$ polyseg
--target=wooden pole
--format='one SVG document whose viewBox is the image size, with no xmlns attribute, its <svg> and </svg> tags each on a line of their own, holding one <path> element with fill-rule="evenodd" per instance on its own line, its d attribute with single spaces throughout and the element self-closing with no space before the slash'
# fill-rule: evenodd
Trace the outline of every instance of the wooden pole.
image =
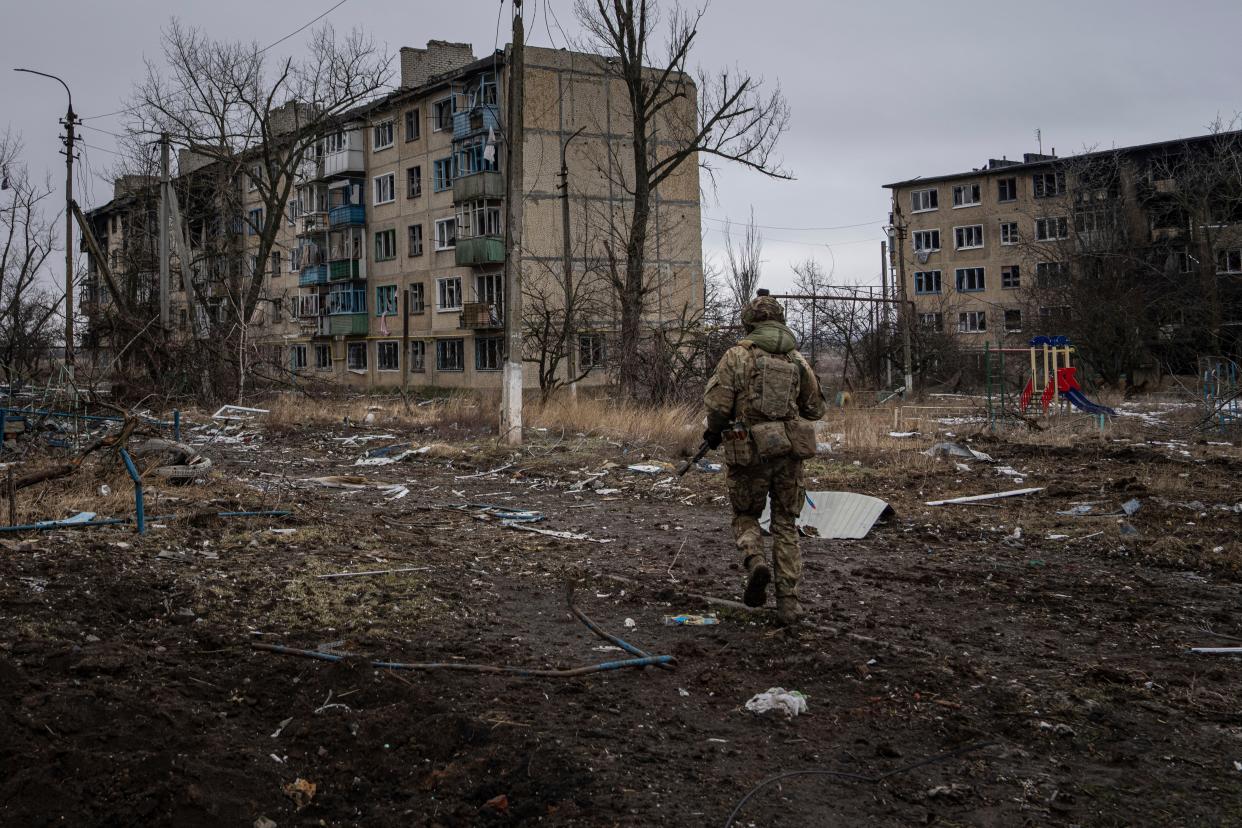
<svg viewBox="0 0 1242 828">
<path fill-rule="evenodd" d="M 506 357 L 503 371 L 499 430 L 502 441 L 510 445 L 520 445 L 522 441 L 522 385 L 521 286 L 521 248 L 523 205 L 523 143 L 524 31 L 521 0 L 514 0 L 511 49 L 509 64 L 507 122 L 505 126 L 507 157 L 505 183 L 506 205 L 505 258 L 505 297 L 504 318 Z"/>
</svg>

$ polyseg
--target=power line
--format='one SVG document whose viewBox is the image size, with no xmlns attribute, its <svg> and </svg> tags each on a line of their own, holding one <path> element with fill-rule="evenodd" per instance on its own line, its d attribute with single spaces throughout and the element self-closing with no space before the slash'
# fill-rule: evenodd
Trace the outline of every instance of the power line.
<svg viewBox="0 0 1242 828">
<path fill-rule="evenodd" d="M 335 5 L 292 32 L 258 50 L 259 55 L 269 50 L 300 33 L 345 4 L 349 0 L 340 0 Z M 111 112 L 93 116 L 88 116 L 78 120 L 92 120 L 104 118 L 124 113 L 131 113 L 135 110 L 135 106 L 128 106 Z M 186 86 L 179 91 L 186 92 Z"/>
<path fill-rule="evenodd" d="M 832 226 L 808 227 L 776 226 L 755 224 L 755 228 L 798 232 L 825 231 L 851 229 L 885 223 L 881 221 L 869 221 L 855 224 Z M 743 227 L 748 226 L 749 222 L 737 222 L 727 218 L 721 219 L 707 216 L 703 216 L 703 220 L 727 224 L 731 224 Z"/>
</svg>

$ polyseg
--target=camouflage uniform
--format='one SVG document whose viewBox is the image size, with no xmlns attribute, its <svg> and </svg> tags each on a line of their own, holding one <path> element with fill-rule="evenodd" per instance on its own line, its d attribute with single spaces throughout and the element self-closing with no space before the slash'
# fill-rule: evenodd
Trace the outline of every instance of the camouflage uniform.
<svg viewBox="0 0 1242 828">
<path fill-rule="evenodd" d="M 788 455 L 771 461 L 727 466 L 727 485 L 734 515 L 732 525 L 738 550 L 742 553 L 750 579 L 747 589 L 747 603 L 763 603 L 768 576 L 758 520 L 770 495 L 771 502 L 771 522 L 778 614 L 783 622 L 792 623 L 800 612 L 796 592 L 802 569 L 795 522 L 804 501 L 801 459 Z M 706 388 L 704 400 L 708 413 L 708 433 L 725 433 L 736 420 L 749 427 L 767 419 L 757 414 L 750 403 L 752 377 L 758 352 L 782 354 L 800 367 L 796 409 L 788 414 L 818 421 L 824 414 L 824 405 L 817 378 L 802 356 L 795 349 L 796 340 L 784 323 L 784 311 L 776 300 L 763 296 L 749 303 L 742 316 L 749 335 L 724 354 Z M 754 591 L 756 567 L 762 567 L 761 584 Z"/>
</svg>

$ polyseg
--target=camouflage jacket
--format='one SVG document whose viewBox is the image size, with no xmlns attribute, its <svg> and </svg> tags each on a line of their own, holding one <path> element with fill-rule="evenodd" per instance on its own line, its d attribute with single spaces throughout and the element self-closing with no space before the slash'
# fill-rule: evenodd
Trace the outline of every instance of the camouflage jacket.
<svg viewBox="0 0 1242 828">
<path fill-rule="evenodd" d="M 784 354 L 801 367 L 801 377 L 796 403 L 797 415 L 807 419 L 818 420 L 824 415 L 824 404 L 818 381 L 809 365 L 795 348 L 795 338 L 786 326 L 774 321 L 765 321 L 757 324 L 747 336 L 723 355 L 707 385 L 704 396 L 704 403 L 708 413 L 708 430 L 722 432 L 736 419 L 750 425 L 758 420 L 748 406 L 756 349 L 773 354 Z"/>
</svg>

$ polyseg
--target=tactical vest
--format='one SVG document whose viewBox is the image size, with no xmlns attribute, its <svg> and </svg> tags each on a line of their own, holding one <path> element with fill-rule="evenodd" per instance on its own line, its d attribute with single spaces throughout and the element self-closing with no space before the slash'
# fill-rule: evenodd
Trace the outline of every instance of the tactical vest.
<svg viewBox="0 0 1242 828">
<path fill-rule="evenodd" d="M 801 380 L 801 369 L 799 363 L 787 354 L 771 354 L 759 348 L 748 340 L 742 340 L 739 344 L 745 347 L 750 358 L 750 378 L 741 413 L 742 420 L 748 425 L 765 422 L 790 420 L 798 416 L 797 403 Z"/>
</svg>

